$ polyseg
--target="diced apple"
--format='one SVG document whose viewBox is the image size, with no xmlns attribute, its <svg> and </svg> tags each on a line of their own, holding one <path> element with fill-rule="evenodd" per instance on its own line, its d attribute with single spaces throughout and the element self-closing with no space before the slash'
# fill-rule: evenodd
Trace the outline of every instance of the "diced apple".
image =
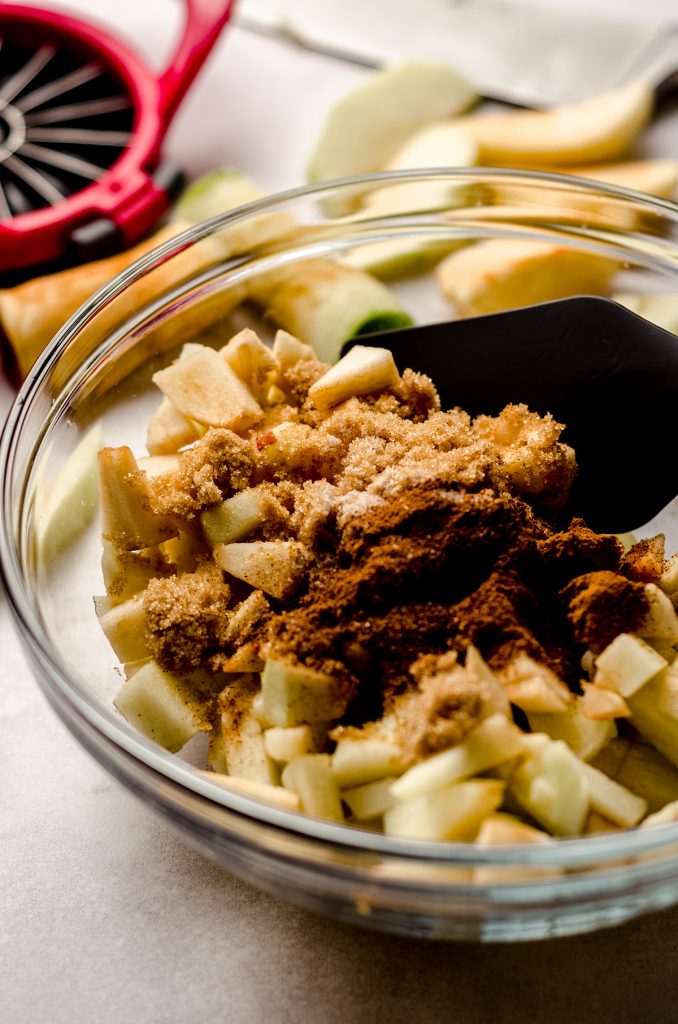
<svg viewBox="0 0 678 1024">
<path fill-rule="evenodd" d="M 375 781 L 386 776 L 396 776 L 401 774 L 405 767 L 402 752 L 397 744 L 387 739 L 364 737 L 353 739 L 340 739 L 332 756 L 332 770 L 341 788 L 354 787 Z"/>
<path fill-rule="evenodd" d="M 99 480 L 99 499 L 101 515 L 102 536 L 124 550 L 137 550 L 153 547 L 177 533 L 177 528 L 166 518 L 155 514 L 152 509 L 149 483 L 147 477 L 140 471 L 129 447 L 103 448 L 98 454 Z"/>
<path fill-rule="evenodd" d="M 357 396 L 384 389 L 396 385 L 400 378 L 391 350 L 381 348 L 356 345 L 337 363 L 313 384 L 309 390 L 309 397 L 319 409 L 326 409 L 343 401 L 352 396 Z"/>
<path fill-rule="evenodd" d="M 442 292 L 462 316 L 480 315 L 581 294 L 606 295 L 611 277 L 619 268 L 619 264 L 608 257 L 555 243 L 512 239 L 491 239 L 463 248 L 446 258 L 437 268 L 436 277 Z"/>
<path fill-rule="evenodd" d="M 645 800 L 610 778 L 603 772 L 589 764 L 584 764 L 584 773 L 589 790 L 590 805 L 595 811 L 624 828 L 630 828 L 637 824 L 645 815 L 647 811 L 647 804 Z"/>
<path fill-rule="evenodd" d="M 290 664 L 273 658 L 267 658 L 261 677 L 264 711 L 269 722 L 276 726 L 290 726 L 332 721 L 340 717 L 346 709 L 350 695 L 345 685 L 327 674 L 299 665 Z"/>
<path fill-rule="evenodd" d="M 678 820 L 678 801 L 668 804 L 659 811 L 650 815 L 642 822 L 640 827 L 647 828 L 676 823 Z"/>
<path fill-rule="evenodd" d="M 667 663 L 662 656 L 638 637 L 627 633 L 621 633 L 597 657 L 594 684 L 615 691 L 627 699 L 645 685 L 659 672 L 666 668 Z"/>
<path fill-rule="evenodd" d="M 384 813 L 384 828 L 387 835 L 427 840 L 464 840 L 477 828 L 483 819 L 497 809 L 501 803 L 504 792 L 504 783 L 498 780 L 480 779 L 454 784 L 443 789 L 421 795 L 395 805 Z"/>
<path fill-rule="evenodd" d="M 342 791 L 342 799 L 347 805 L 353 817 L 360 821 L 366 821 L 380 817 L 397 802 L 391 791 L 391 783 L 395 781 L 395 777 L 388 776 L 376 781 Z"/>
<path fill-rule="evenodd" d="M 282 763 L 286 763 L 297 757 L 312 753 L 318 752 L 317 733 L 309 724 L 288 727 L 274 726 L 266 729 L 264 733 L 264 746 L 267 754 L 272 760 Z"/>
<path fill-rule="evenodd" d="M 151 479 L 155 479 L 170 476 L 176 472 L 179 467 L 179 455 L 176 453 L 168 453 L 170 454 L 150 455 L 137 460 L 138 468 L 143 472 Z"/>
<path fill-rule="evenodd" d="M 249 298 L 264 308 L 266 315 L 280 326 L 312 346 L 319 360 L 333 363 L 340 357 L 343 343 L 360 335 L 393 328 L 411 326 L 413 321 L 385 285 L 361 270 L 335 260 L 316 258 L 276 268 L 261 274 L 250 286 Z"/>
<path fill-rule="evenodd" d="M 594 722 L 601 723 L 607 722 L 612 723 L 615 718 L 620 717 L 626 718 L 630 716 L 630 710 L 627 703 L 621 695 L 615 691 L 592 683 L 582 683 L 583 694 L 580 705 L 581 713 L 584 717 Z M 585 756 L 583 760 L 589 760 Z"/>
<path fill-rule="evenodd" d="M 218 565 L 227 573 L 276 598 L 284 598 L 290 595 L 302 580 L 307 566 L 307 550 L 304 545 L 296 541 L 281 541 L 277 540 L 222 544 L 218 544 L 214 549 L 214 557 Z"/>
<path fill-rule="evenodd" d="M 592 763 L 609 777 L 625 786 L 647 801 L 649 809 L 653 812 L 660 809 L 666 804 L 678 799 L 678 769 L 646 740 L 630 740 L 625 738 L 617 737 L 598 755 Z"/>
<path fill-rule="evenodd" d="M 205 347 L 199 352 L 177 361 L 153 375 L 153 380 L 163 392 L 183 415 L 201 424 L 241 431 L 253 425 L 260 420 L 263 414 L 261 408 L 249 390 L 226 362 L 213 350 Z"/>
<path fill-rule="evenodd" d="M 544 845 L 553 841 L 549 835 L 524 823 L 511 815 L 499 812 L 488 816 L 482 823 L 475 842 L 478 847 L 519 844 Z M 473 879 L 477 885 L 490 885 L 517 882 L 536 877 L 552 877 L 562 874 L 562 869 L 550 866 L 519 866 L 487 865 L 475 868 Z"/>
<path fill-rule="evenodd" d="M 462 112 L 474 103 L 478 97 L 471 86 L 449 66 L 430 62 L 407 62 L 373 74 L 341 100 L 330 112 L 310 162 L 308 175 L 311 182 L 334 177 L 381 169 L 410 135 L 422 126 Z"/>
<path fill-rule="evenodd" d="M 277 369 L 277 363 L 271 351 L 251 328 L 245 328 L 229 340 L 225 347 L 220 349 L 219 354 L 244 383 L 259 402 L 263 402 L 269 387 L 272 375 Z"/>
<path fill-rule="evenodd" d="M 224 639 L 228 645 L 242 636 L 244 632 L 252 628 L 270 612 L 269 602 L 259 589 L 250 594 L 233 609 L 229 616 L 228 624 L 226 628 Z"/>
<path fill-rule="evenodd" d="M 160 547 L 153 548 L 138 552 L 117 551 L 112 542 L 106 540 L 102 541 L 102 573 L 107 594 L 113 605 L 122 603 L 145 589 L 152 578 L 166 574 L 168 570 L 168 563 L 161 551 Z"/>
<path fill-rule="evenodd" d="M 316 359 L 316 353 L 312 347 L 286 331 L 279 329 L 275 334 L 272 352 L 278 366 L 282 369 L 295 364 L 301 360 Z"/>
<path fill-rule="evenodd" d="M 242 644 L 227 660 L 220 662 L 220 671 L 227 673 L 258 673 L 264 668 L 264 659 L 260 656 L 258 645 L 252 642 Z"/>
<path fill-rule="evenodd" d="M 557 692 L 541 677 L 534 677 L 507 684 L 504 688 L 509 701 L 527 713 L 531 712 L 542 713 L 562 713 L 567 710 L 568 702 L 562 695 Z"/>
<path fill-rule="evenodd" d="M 78 538 L 93 519 L 96 511 L 98 482 L 97 469 L 97 454 L 103 443 L 101 426 L 97 423 L 82 438 L 63 464 L 49 492 L 45 495 L 44 480 L 36 490 L 36 511 L 35 522 L 37 556 L 47 564 L 59 553 L 65 550 Z"/>
<path fill-rule="evenodd" d="M 461 118 L 456 122 L 473 136 L 480 150 L 479 160 L 486 164 L 516 166 L 573 165 L 616 159 L 625 153 L 649 119 L 653 106 L 653 92 L 645 81 L 637 79 L 613 91 L 548 111 L 519 111 Z"/>
<path fill-rule="evenodd" d="M 285 787 L 298 794 L 302 811 L 313 816 L 343 823 L 344 817 L 338 784 L 331 770 L 329 756 L 324 754 L 312 754 L 296 758 L 289 762 L 283 771 L 282 780 Z"/>
<path fill-rule="evenodd" d="M 146 446 L 151 456 L 157 456 L 175 453 L 184 447 L 191 444 L 199 438 L 200 432 L 197 424 L 183 415 L 169 399 L 165 397 L 149 421 L 147 431 Z"/>
<path fill-rule="evenodd" d="M 646 617 L 637 630 L 640 636 L 647 638 L 668 640 L 671 644 L 678 641 L 678 619 L 672 601 L 662 589 L 653 583 L 647 583 L 644 590 L 650 601 L 650 606 Z"/>
<path fill-rule="evenodd" d="M 584 773 L 584 764 L 563 741 L 549 741 L 536 756 L 528 758 L 519 766 L 510 778 L 510 791 L 524 809 L 553 834 L 564 836 L 581 834 L 590 806 L 588 785 Z"/>
<path fill-rule="evenodd" d="M 99 617 L 99 624 L 115 653 L 117 658 L 122 662 L 129 662 L 149 656 L 150 652 L 146 640 L 146 618 L 142 596 L 137 596 L 111 608 Z"/>
<path fill-rule="evenodd" d="M 632 724 L 673 764 L 678 766 L 678 675 L 673 665 L 655 676 L 628 699 Z"/>
<path fill-rule="evenodd" d="M 486 719 L 467 735 L 463 741 L 455 746 L 435 754 L 408 769 L 393 785 L 392 792 L 398 800 L 409 799 L 423 793 L 435 791 L 462 779 L 476 775 L 517 756 L 523 751 L 523 733 L 502 714 L 496 714 Z"/>
<path fill-rule="evenodd" d="M 149 656 L 124 663 L 123 668 L 126 679 L 131 679 L 138 671 L 153 659 Z"/>
<path fill-rule="evenodd" d="M 298 796 L 289 790 L 279 785 L 275 785 L 259 782 L 253 779 L 238 777 L 211 770 L 202 772 L 205 778 L 221 786 L 225 789 L 279 806 L 286 810 L 299 811 L 300 804 Z"/>
<path fill-rule="evenodd" d="M 171 752 L 179 751 L 197 732 L 206 728 L 203 718 L 191 700 L 182 681 L 177 677 L 161 668 L 155 661 L 150 661 L 136 672 L 121 688 L 115 700 L 115 704 L 127 720 L 144 734 Z"/>
<path fill-rule="evenodd" d="M 219 544 L 227 544 L 242 540 L 262 523 L 262 511 L 265 500 L 263 493 L 254 487 L 237 493 L 220 504 L 209 508 L 201 513 L 200 520 L 207 541 L 212 548 Z"/>
<path fill-rule="evenodd" d="M 584 761 L 590 761 L 616 734 L 616 728 L 613 721 L 607 720 L 595 721 L 585 715 L 585 698 L 575 696 L 565 711 L 559 714 L 527 713 L 531 729 L 535 732 L 546 734 L 555 740 L 562 740 Z"/>
</svg>

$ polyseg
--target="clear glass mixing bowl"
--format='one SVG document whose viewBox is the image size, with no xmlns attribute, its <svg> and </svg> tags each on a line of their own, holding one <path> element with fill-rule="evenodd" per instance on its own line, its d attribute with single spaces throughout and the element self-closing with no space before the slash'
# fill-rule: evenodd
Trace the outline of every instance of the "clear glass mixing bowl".
<svg viewBox="0 0 678 1024">
<path fill-rule="evenodd" d="M 28 660 L 48 701 L 85 748 L 120 781 L 173 824 L 190 842 L 229 871 L 285 899 L 347 921 L 409 935 L 489 941 L 531 939 L 591 930 L 678 902 L 678 825 L 560 841 L 544 846 L 507 846 L 479 849 L 472 845 L 399 840 L 294 814 L 225 789 L 199 770 L 204 752 L 194 743 L 181 755 L 171 755 L 137 733 L 116 711 L 111 700 L 121 682 L 113 655 L 97 625 L 91 595 L 101 592 L 99 527 L 95 520 L 70 548 L 45 567 L 35 558 L 36 509 L 69 453 L 95 421 L 101 421 L 106 442 L 142 449 L 147 419 L 158 400 L 150 374 L 173 357 L 177 346 L 205 329 L 221 337 L 248 322 L 265 331 L 268 324 L 246 300 L 259 276 L 272 267 L 309 258 L 359 260 L 375 252 L 391 276 L 389 286 L 418 324 L 445 319 L 453 314 L 435 284 L 432 267 L 441 254 L 458 244 L 488 238 L 536 239 L 609 256 L 621 262 L 615 288 L 639 292 L 678 292 L 678 206 L 598 183 L 537 173 L 466 169 L 369 177 L 298 190 L 256 203 L 195 227 L 144 257 L 83 306 L 37 360 L 10 413 L 0 447 L 3 498 L 0 536 L 4 582 Z M 669 551 L 678 548 L 678 523 L 671 505 L 645 531 L 665 530 Z M 372 210 L 360 204 L 379 190 L 382 197 Z"/>
</svg>

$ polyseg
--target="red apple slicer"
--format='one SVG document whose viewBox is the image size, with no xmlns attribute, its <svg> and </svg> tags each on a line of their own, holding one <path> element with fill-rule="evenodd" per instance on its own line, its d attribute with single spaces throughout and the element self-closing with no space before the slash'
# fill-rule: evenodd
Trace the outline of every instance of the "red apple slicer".
<svg viewBox="0 0 678 1024">
<path fill-rule="evenodd" d="M 57 11 L 0 2 L 0 284 L 4 273 L 44 265 L 64 257 L 70 261 L 102 256 L 134 242 L 147 233 L 168 206 L 180 175 L 159 165 L 161 143 L 177 107 L 217 39 L 230 14 L 234 0 L 185 0 L 186 18 L 182 37 L 166 69 L 157 77 L 130 47 L 98 28 Z"/>
</svg>

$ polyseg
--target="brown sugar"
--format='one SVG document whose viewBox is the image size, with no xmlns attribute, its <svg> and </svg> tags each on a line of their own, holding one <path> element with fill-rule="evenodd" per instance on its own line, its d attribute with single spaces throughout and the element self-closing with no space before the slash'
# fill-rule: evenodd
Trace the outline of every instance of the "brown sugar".
<svg viewBox="0 0 678 1024">
<path fill-rule="evenodd" d="M 231 589 L 223 582 L 223 576 L 212 563 L 206 563 L 195 572 L 169 578 L 150 580 L 144 596 L 148 642 L 154 657 L 161 666 L 174 671 L 185 672 L 199 667 L 210 651 L 218 647 L 222 624 L 226 618 Z"/>
<path fill-rule="evenodd" d="M 249 443 L 230 430 L 219 428 L 210 428 L 201 440 L 180 455 L 178 468 L 174 473 L 152 480 L 154 508 L 159 514 L 171 514 L 190 521 L 202 509 L 218 502 L 249 485 L 254 463 L 254 458 Z"/>
</svg>

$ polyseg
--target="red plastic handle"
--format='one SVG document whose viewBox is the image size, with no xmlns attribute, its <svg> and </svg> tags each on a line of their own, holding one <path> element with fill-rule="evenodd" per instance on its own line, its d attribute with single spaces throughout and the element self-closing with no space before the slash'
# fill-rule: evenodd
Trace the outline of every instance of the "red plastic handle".
<svg viewBox="0 0 678 1024">
<path fill-rule="evenodd" d="M 171 120 L 181 100 L 209 54 L 232 11 L 234 0 L 186 0 L 186 20 L 182 38 L 167 68 L 158 79 L 160 91 L 160 115 L 165 125 Z"/>
</svg>

